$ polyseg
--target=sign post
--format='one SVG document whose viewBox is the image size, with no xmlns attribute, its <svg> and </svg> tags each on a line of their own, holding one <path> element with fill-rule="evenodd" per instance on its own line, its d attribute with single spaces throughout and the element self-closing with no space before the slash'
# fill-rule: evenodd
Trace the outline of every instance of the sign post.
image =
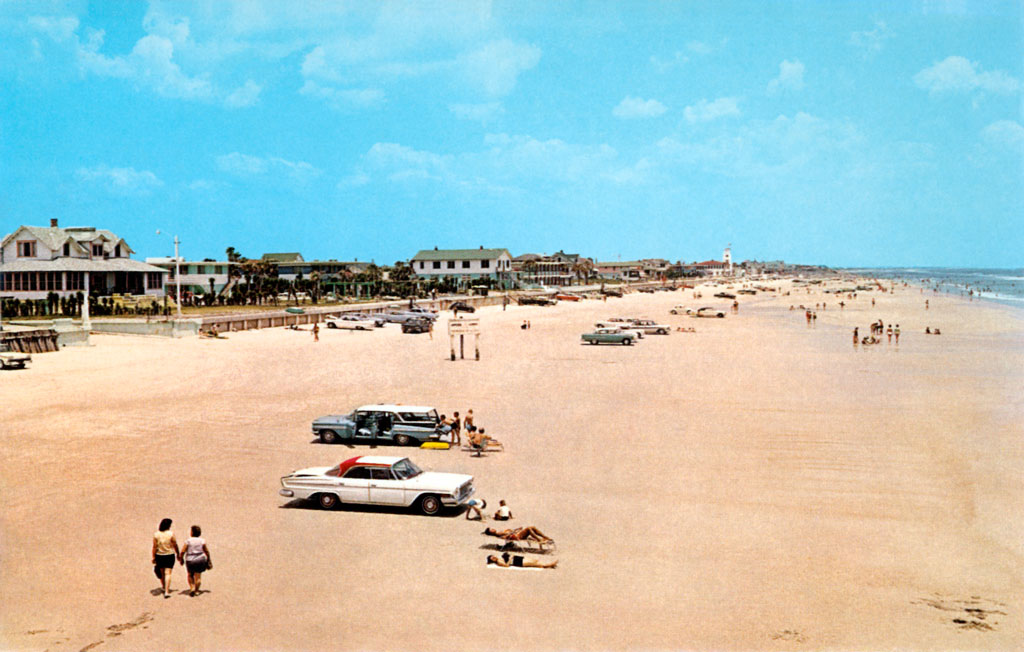
<svg viewBox="0 0 1024 652">
<path fill-rule="evenodd" d="M 459 339 L 459 359 L 465 359 L 465 335 L 470 334 L 474 335 L 475 353 L 475 359 L 480 360 L 479 341 L 479 318 L 459 318 L 448 321 L 448 332 L 450 340 L 450 357 L 452 361 L 456 361 L 455 342 L 455 336 L 458 335 Z"/>
</svg>

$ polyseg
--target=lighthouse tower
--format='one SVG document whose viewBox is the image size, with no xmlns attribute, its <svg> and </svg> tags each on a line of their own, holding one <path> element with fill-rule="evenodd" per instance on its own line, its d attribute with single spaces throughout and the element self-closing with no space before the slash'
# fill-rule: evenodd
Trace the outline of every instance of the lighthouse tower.
<svg viewBox="0 0 1024 652">
<path fill-rule="evenodd" d="M 728 267 L 728 273 L 731 277 L 733 274 L 733 269 L 731 253 L 731 242 L 730 245 L 725 248 L 723 255 L 723 261 Z"/>
</svg>

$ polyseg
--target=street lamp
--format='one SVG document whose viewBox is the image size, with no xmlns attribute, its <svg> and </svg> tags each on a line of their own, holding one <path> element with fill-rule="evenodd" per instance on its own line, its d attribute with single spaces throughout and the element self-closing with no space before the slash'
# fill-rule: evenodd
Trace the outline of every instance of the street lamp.
<svg viewBox="0 0 1024 652">
<path fill-rule="evenodd" d="M 179 239 L 175 234 L 174 238 L 175 254 L 174 252 L 175 265 L 175 277 L 176 293 L 177 315 L 178 319 L 182 319 L 181 306 L 180 270 Z M 155 233 L 160 236 L 161 232 L 158 228 Z"/>
</svg>

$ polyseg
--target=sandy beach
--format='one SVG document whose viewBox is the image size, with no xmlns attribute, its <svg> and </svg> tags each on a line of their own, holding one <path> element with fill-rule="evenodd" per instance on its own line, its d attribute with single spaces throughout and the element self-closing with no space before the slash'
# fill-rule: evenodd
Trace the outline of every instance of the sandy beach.
<svg viewBox="0 0 1024 652">
<path fill-rule="evenodd" d="M 396 326 L 368 333 L 323 330 L 315 343 L 310 333 L 279 329 L 233 333 L 225 340 L 93 336 L 91 346 L 35 356 L 29 370 L 0 373 L 0 490 L 0 647 L 21 650 L 677 650 L 1015 650 L 1024 648 L 1024 473 L 1024 313 L 1013 308 L 899 287 L 895 293 L 864 292 L 840 310 L 836 296 L 794 288 L 790 296 L 740 296 L 740 311 L 718 320 L 668 315 L 672 305 L 728 307 L 731 302 L 687 290 L 543 307 L 481 309 L 481 360 L 449 362 L 444 313 L 433 336 L 402 334 Z M 328 512 L 277 496 L 282 474 L 371 452 L 408 455 L 424 469 L 470 473 L 490 510 L 504 497 L 516 515 L 512 525 L 535 525 L 557 540 L 557 570 L 515 571 L 486 568 L 484 526 L 457 513 L 431 518 L 404 511 L 351 508 Z M 433 405 L 446 414 L 473 408 L 478 425 L 506 443 L 506 452 L 477 458 L 460 451 L 328 446 L 313 440 L 310 420 L 375 401 Z M 172 517 L 179 542 L 192 522 L 201 524 L 215 562 L 198 597 L 187 596 L 184 570 L 174 569 L 172 598 L 162 599 L 149 561 L 152 535 L 162 517 Z M 579 338 L 596 320 L 639 315 L 697 331 L 645 338 L 635 346 L 584 346 Z M 853 347 L 851 331 L 878 319 L 901 326 L 900 343 Z M 827 302 L 810 327 L 794 305 Z M 942 328 L 942 336 L 924 335 L 925 326 Z"/>
</svg>

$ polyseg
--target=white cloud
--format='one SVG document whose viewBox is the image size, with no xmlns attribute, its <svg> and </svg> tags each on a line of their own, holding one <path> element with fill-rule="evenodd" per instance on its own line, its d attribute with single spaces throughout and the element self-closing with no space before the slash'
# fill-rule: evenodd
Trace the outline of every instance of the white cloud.
<svg viewBox="0 0 1024 652">
<path fill-rule="evenodd" d="M 371 182 L 371 178 L 368 174 L 361 172 L 356 172 L 341 179 L 337 185 L 339 189 L 364 186 Z"/>
<path fill-rule="evenodd" d="M 694 53 L 702 55 L 706 55 L 712 53 L 712 47 L 704 42 L 694 40 L 687 42 L 687 49 Z"/>
<path fill-rule="evenodd" d="M 466 104 L 453 104 L 449 105 L 449 109 L 454 115 L 460 119 L 480 122 L 485 124 L 490 121 L 504 114 L 505 110 L 503 106 L 500 102 L 486 102 L 488 103 Z"/>
<path fill-rule="evenodd" d="M 876 20 L 873 29 L 869 30 L 852 32 L 849 40 L 849 44 L 862 50 L 865 56 L 868 57 L 875 55 L 883 49 L 885 41 L 893 37 L 891 32 L 884 21 Z"/>
<path fill-rule="evenodd" d="M 667 109 L 664 105 L 655 99 L 643 100 L 643 98 L 627 96 L 612 110 L 613 115 L 619 118 L 628 119 L 657 117 L 665 113 Z"/>
<path fill-rule="evenodd" d="M 672 138 L 662 139 L 657 145 L 659 156 L 665 161 L 695 166 L 706 171 L 732 177 L 749 177 L 784 174 L 798 170 L 816 172 L 831 169 L 850 158 L 850 153 L 859 147 L 862 139 L 857 130 L 848 123 L 829 121 L 801 112 L 790 118 L 783 115 L 771 121 L 753 121 L 728 133 L 705 140 L 685 142 Z"/>
<path fill-rule="evenodd" d="M 300 183 L 307 183 L 323 172 L 309 163 L 300 161 L 295 162 L 277 157 L 260 157 L 233 152 L 216 157 L 216 162 L 219 168 L 224 171 L 240 177 L 251 177 L 267 175 L 280 176 L 286 176 Z"/>
<path fill-rule="evenodd" d="M 804 78 L 805 66 L 798 60 L 791 61 L 785 60 L 780 63 L 780 71 L 778 77 L 770 81 L 767 88 L 769 94 L 773 95 L 785 90 L 796 91 L 801 90 L 804 86 Z"/>
<path fill-rule="evenodd" d="M 225 105 L 230 108 L 240 108 L 252 106 L 258 102 L 262 87 L 251 80 L 247 80 L 245 84 L 228 95 L 225 99 Z"/>
<path fill-rule="evenodd" d="M 131 167 L 125 168 L 110 167 L 104 164 L 88 168 L 83 167 L 76 170 L 75 175 L 78 181 L 103 184 L 108 190 L 121 194 L 146 194 L 155 188 L 162 186 L 163 182 L 152 172 L 147 170 L 138 171 Z"/>
<path fill-rule="evenodd" d="M 689 57 L 685 55 L 680 51 L 676 51 L 670 59 L 663 59 L 657 56 L 650 56 L 651 63 L 659 73 L 665 73 L 685 65 L 689 61 Z"/>
<path fill-rule="evenodd" d="M 337 110 L 376 108 L 384 104 L 386 98 L 384 92 L 378 89 L 368 88 L 339 88 L 331 86 L 325 86 L 312 80 L 307 80 L 300 90 L 301 94 L 322 99 L 330 106 Z"/>
<path fill-rule="evenodd" d="M 527 136 L 515 136 L 504 134 L 488 134 L 483 141 L 484 149 L 454 154 L 445 154 L 416 149 L 396 143 L 377 143 L 366 152 L 359 167 L 349 179 L 343 179 L 340 185 L 349 186 L 383 179 L 395 184 L 427 182 L 449 190 L 476 191 L 505 194 L 522 192 L 519 188 L 539 186 L 554 191 L 567 187 L 588 186 L 603 178 L 618 183 L 638 183 L 648 168 L 646 163 L 626 167 L 619 161 L 617 152 L 608 145 L 577 145 L 557 139 L 540 140 Z"/>
<path fill-rule="evenodd" d="M 73 16 L 54 17 L 48 16 L 33 16 L 28 19 L 29 25 L 35 30 L 43 33 L 50 37 L 53 41 L 60 43 L 70 40 L 75 37 L 75 34 L 79 26 L 79 22 L 77 18 Z"/>
<path fill-rule="evenodd" d="M 710 102 L 705 99 L 701 99 L 696 105 L 687 106 L 684 111 L 684 116 L 689 123 L 706 122 L 715 120 L 722 117 L 741 115 L 738 105 L 738 98 L 730 97 L 722 97 Z"/>
<path fill-rule="evenodd" d="M 1006 94 L 1012 93 L 1021 89 L 1021 81 L 1002 71 L 983 71 L 978 63 L 972 62 L 961 56 L 951 56 L 921 71 L 914 76 L 914 81 L 917 86 L 932 93 L 983 91 Z"/>
<path fill-rule="evenodd" d="M 990 145 L 999 148 L 1005 148 L 1019 153 L 1024 155 L 1024 126 L 1012 120 L 1000 120 L 989 125 L 983 129 L 982 134 L 985 141 Z"/>
<path fill-rule="evenodd" d="M 464 75 L 471 83 L 482 89 L 490 96 L 497 97 L 509 94 L 514 88 L 521 73 L 535 67 L 541 59 L 541 50 L 536 46 L 506 39 L 502 39 L 489 42 L 477 49 L 460 56 L 458 60 Z"/>
</svg>

